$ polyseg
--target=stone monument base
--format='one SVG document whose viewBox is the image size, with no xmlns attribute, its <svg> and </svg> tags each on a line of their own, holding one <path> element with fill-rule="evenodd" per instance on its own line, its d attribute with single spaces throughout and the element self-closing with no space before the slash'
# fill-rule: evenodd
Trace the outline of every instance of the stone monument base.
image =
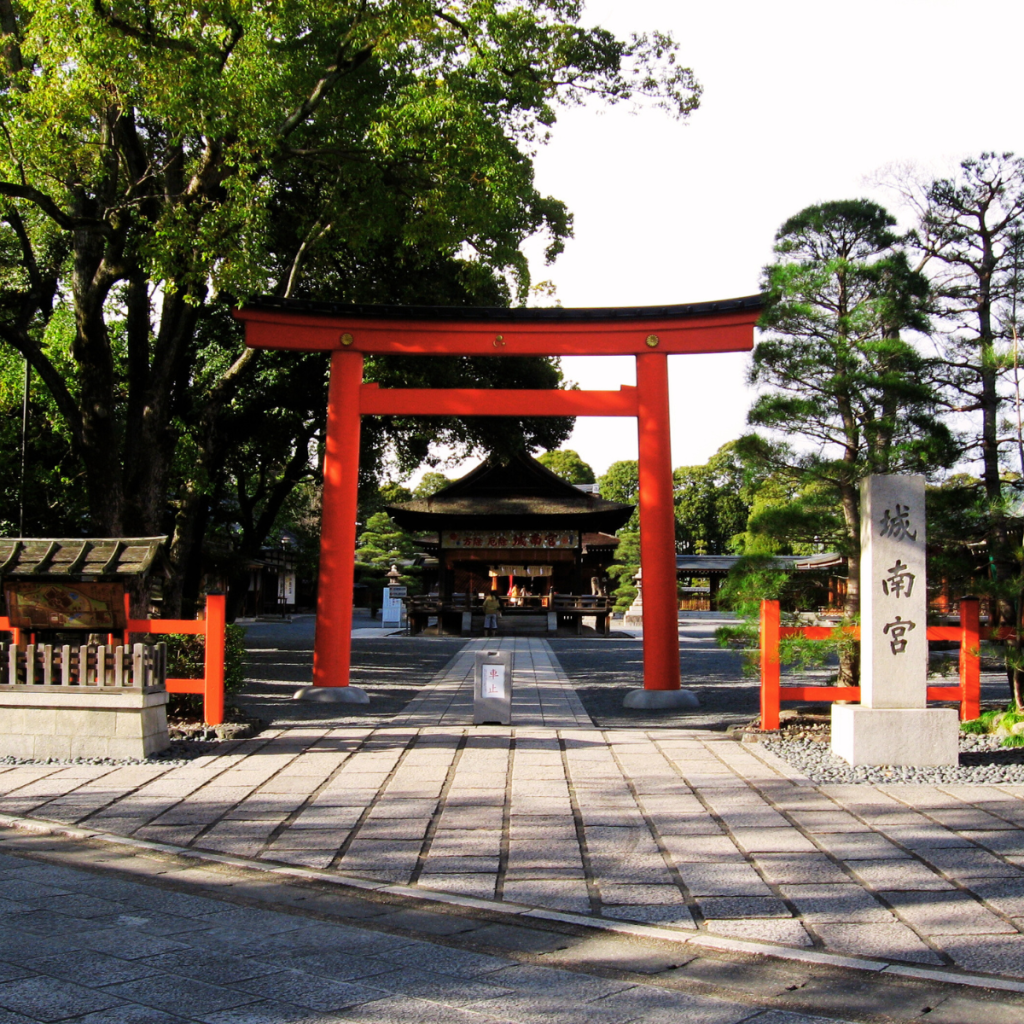
<svg viewBox="0 0 1024 1024">
<path fill-rule="evenodd" d="M 893 709 L 871 708 L 860 705 L 833 705 L 831 717 L 831 751 L 854 766 L 864 765 L 920 766 L 958 765 L 959 720 L 957 710 L 949 708 L 913 709 Z"/>
<path fill-rule="evenodd" d="M 4 687 L 0 693 L 0 756 L 34 759 L 115 758 L 145 758 L 170 746 L 166 714 L 167 692 L 162 689 L 140 689 L 87 686 L 18 686 Z"/>
</svg>

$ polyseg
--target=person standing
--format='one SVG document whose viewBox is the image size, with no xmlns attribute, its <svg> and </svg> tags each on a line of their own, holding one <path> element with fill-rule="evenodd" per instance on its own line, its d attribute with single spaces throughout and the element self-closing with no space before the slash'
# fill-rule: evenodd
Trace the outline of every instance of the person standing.
<svg viewBox="0 0 1024 1024">
<path fill-rule="evenodd" d="M 484 616 L 484 636 L 496 636 L 497 628 L 497 620 L 500 604 L 495 594 L 492 592 L 485 597 L 482 605 Z"/>
</svg>

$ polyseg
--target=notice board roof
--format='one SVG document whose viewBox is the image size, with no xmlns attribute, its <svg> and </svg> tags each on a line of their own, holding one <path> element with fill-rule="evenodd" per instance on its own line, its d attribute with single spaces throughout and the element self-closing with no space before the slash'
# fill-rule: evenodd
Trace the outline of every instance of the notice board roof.
<svg viewBox="0 0 1024 1024">
<path fill-rule="evenodd" d="M 0 576 L 10 579 L 26 578 L 37 579 L 80 579 L 113 580 L 121 577 L 145 575 L 155 569 L 165 570 L 163 549 L 167 536 L 140 538 L 0 538 Z"/>
</svg>

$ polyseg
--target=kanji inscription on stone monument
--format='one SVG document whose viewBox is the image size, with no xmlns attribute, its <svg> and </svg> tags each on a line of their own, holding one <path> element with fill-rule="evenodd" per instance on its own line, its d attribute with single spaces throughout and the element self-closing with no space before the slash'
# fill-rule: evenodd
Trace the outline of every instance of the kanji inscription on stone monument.
<svg viewBox="0 0 1024 1024">
<path fill-rule="evenodd" d="M 925 582 L 925 501 L 923 476 L 875 476 L 863 481 L 861 502 L 862 544 L 861 554 L 862 653 L 861 705 L 879 708 L 925 708 L 928 652 L 926 635 L 927 597 Z"/>
<path fill-rule="evenodd" d="M 861 672 L 859 705 L 832 705 L 832 750 L 852 764 L 896 765 L 917 764 L 956 764 L 958 755 L 958 724 L 955 710 L 926 707 L 928 666 L 925 501 L 924 478 L 919 476 L 873 476 L 861 481 Z"/>
</svg>

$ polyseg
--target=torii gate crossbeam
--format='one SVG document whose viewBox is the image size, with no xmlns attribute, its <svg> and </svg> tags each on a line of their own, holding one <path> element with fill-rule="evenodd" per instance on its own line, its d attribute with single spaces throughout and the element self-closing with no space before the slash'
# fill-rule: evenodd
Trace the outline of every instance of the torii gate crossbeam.
<svg viewBox="0 0 1024 1024">
<path fill-rule="evenodd" d="M 246 325 L 246 343 L 253 347 L 332 352 L 330 378 L 313 685 L 340 696 L 349 684 L 360 424 L 361 415 L 490 416 L 624 416 L 637 418 L 642 575 L 644 582 L 644 690 L 653 691 L 680 690 L 676 588 L 674 507 L 669 425 L 668 354 L 749 351 L 762 303 L 760 295 L 720 302 L 654 308 L 564 309 L 507 309 L 338 306 L 293 300 L 262 300 L 235 313 Z M 421 355 L 635 355 L 637 386 L 602 392 L 495 389 L 382 389 L 363 380 L 363 353 Z"/>
</svg>

